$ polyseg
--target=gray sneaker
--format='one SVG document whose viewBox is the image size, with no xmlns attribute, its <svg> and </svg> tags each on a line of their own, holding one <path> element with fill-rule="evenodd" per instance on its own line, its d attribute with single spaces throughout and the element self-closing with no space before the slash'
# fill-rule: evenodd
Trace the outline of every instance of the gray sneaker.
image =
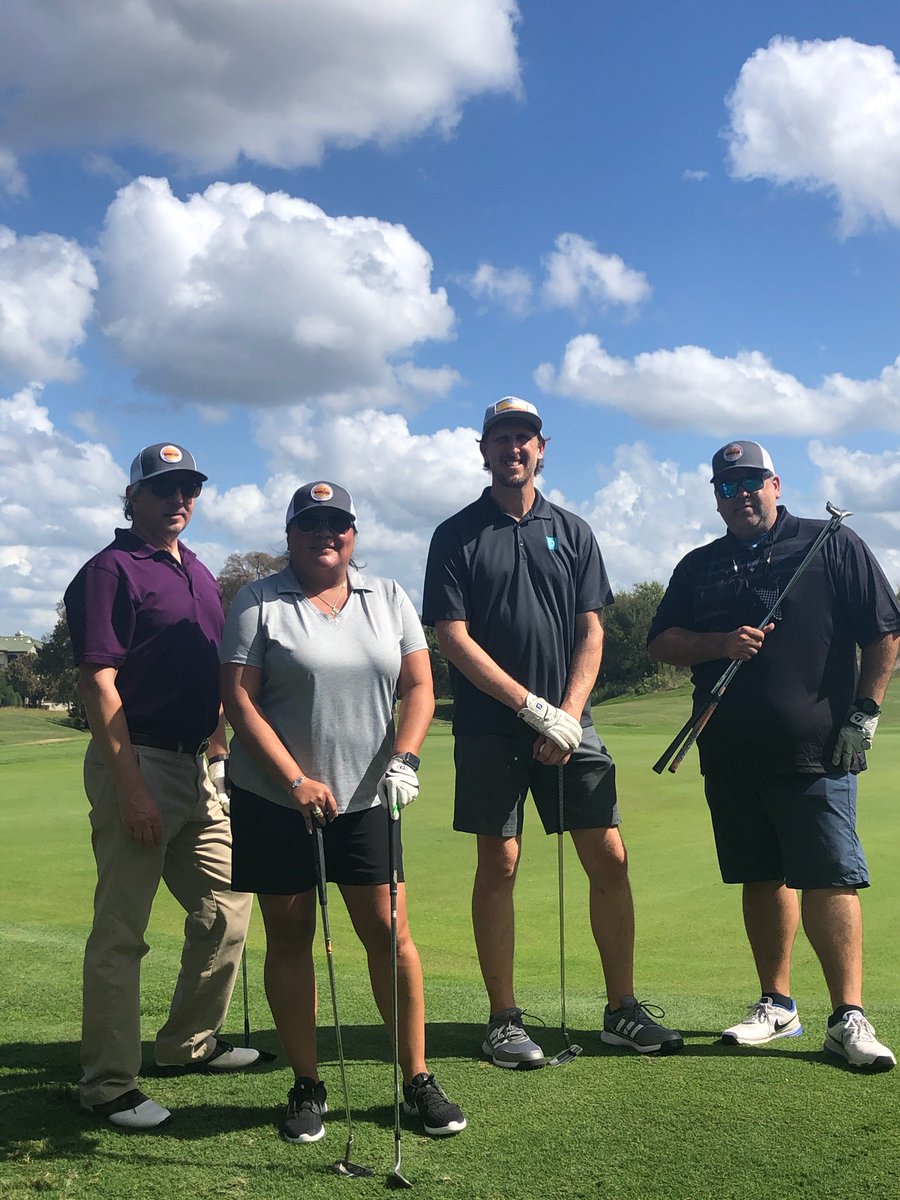
<svg viewBox="0 0 900 1200">
<path fill-rule="evenodd" d="M 677 1052 L 683 1048 L 683 1038 L 679 1032 L 663 1026 L 660 1022 L 665 1015 L 664 1010 L 654 1005 L 638 1001 L 632 996 L 624 996 L 622 1007 L 614 1010 L 607 1005 L 604 1011 L 604 1026 L 600 1036 L 604 1043 L 616 1046 L 627 1047 L 642 1054 L 655 1053 L 664 1055 Z"/>
<path fill-rule="evenodd" d="M 542 1050 L 527 1034 L 522 1026 L 523 1011 L 518 1008 L 509 1008 L 491 1016 L 482 1047 L 483 1052 L 489 1057 L 495 1066 L 510 1069 L 535 1069 L 545 1066 L 545 1058 Z"/>
</svg>

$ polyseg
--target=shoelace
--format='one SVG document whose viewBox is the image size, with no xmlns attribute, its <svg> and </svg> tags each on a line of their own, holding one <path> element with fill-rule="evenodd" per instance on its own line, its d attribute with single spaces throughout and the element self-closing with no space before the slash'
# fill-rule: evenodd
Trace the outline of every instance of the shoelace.
<svg viewBox="0 0 900 1200">
<path fill-rule="evenodd" d="M 849 1040 L 875 1039 L 875 1032 L 873 1027 L 862 1013 L 854 1010 L 847 1014 L 843 1019 L 844 1031 Z"/>
<path fill-rule="evenodd" d="M 774 1020 L 774 1003 L 765 999 L 748 1006 L 745 1023 L 749 1023 L 754 1021 L 761 1024 Z"/>
<path fill-rule="evenodd" d="M 527 1034 L 522 1027 L 523 1020 L 527 1017 L 529 1021 L 545 1027 L 545 1022 L 540 1018 L 523 1010 L 519 1010 L 519 1017 L 511 1016 L 503 1024 L 496 1026 L 490 1035 L 495 1042 L 509 1041 L 514 1043 L 530 1040 Z"/>
<path fill-rule="evenodd" d="M 644 1001 L 636 1001 L 631 1014 L 639 1014 L 645 1016 L 653 1023 L 659 1023 L 666 1015 L 665 1010 L 660 1006 Z"/>
</svg>

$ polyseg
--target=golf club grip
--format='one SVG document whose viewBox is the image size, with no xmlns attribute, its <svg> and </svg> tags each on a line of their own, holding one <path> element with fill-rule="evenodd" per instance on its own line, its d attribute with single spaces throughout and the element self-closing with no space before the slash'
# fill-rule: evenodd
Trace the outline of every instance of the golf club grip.
<svg viewBox="0 0 900 1200">
<path fill-rule="evenodd" d="M 669 744 L 659 759 L 654 763 L 652 768 L 655 773 L 660 774 L 664 771 L 670 759 L 680 746 L 682 741 L 687 735 L 693 727 L 694 719 L 692 714 L 685 723 Z"/>
<path fill-rule="evenodd" d="M 718 704 L 718 699 L 714 699 L 706 707 L 694 723 L 678 752 L 673 759 L 668 768 L 669 773 L 675 773 L 713 714 Z"/>
</svg>

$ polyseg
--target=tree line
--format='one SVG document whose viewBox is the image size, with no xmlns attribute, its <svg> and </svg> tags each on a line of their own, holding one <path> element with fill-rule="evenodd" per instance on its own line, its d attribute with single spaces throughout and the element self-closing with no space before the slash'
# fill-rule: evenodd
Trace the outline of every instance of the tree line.
<svg viewBox="0 0 900 1200">
<path fill-rule="evenodd" d="M 687 676 L 683 670 L 654 663 L 646 653 L 646 632 L 664 590 L 661 584 L 649 580 L 615 594 L 615 604 L 603 612 L 605 637 L 602 667 L 591 698 L 593 704 L 622 694 L 639 694 L 675 686 Z M 65 705 L 72 720 L 84 725 L 84 714 L 77 692 L 77 672 L 74 666 L 63 601 L 57 605 L 57 622 L 35 653 L 14 657 L 0 675 L 0 707 L 11 705 L 38 707 L 48 702 Z M 226 612 L 241 586 L 282 569 L 285 559 L 256 550 L 247 554 L 230 554 L 217 578 Z M 436 696 L 440 699 L 451 697 L 449 665 L 439 651 L 434 629 L 426 628 L 426 637 L 431 657 Z"/>
</svg>

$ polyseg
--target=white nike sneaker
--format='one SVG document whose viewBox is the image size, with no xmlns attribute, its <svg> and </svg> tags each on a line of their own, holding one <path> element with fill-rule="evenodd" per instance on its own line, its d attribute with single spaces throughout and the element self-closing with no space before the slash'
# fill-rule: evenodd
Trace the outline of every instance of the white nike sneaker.
<svg viewBox="0 0 900 1200">
<path fill-rule="evenodd" d="M 842 1057 L 851 1065 L 870 1072 L 890 1071 L 896 1064 L 896 1058 L 889 1048 L 877 1040 L 872 1026 L 860 1010 L 854 1009 L 845 1014 L 836 1024 L 828 1026 L 824 1049 L 830 1054 Z"/>
<path fill-rule="evenodd" d="M 777 1004 L 768 996 L 763 996 L 759 1001 L 748 1006 L 747 1015 L 743 1021 L 725 1030 L 722 1035 L 722 1041 L 727 1044 L 746 1045 L 761 1045 L 780 1038 L 798 1036 L 803 1033 L 803 1028 L 795 1005 L 789 1009 Z"/>
</svg>

